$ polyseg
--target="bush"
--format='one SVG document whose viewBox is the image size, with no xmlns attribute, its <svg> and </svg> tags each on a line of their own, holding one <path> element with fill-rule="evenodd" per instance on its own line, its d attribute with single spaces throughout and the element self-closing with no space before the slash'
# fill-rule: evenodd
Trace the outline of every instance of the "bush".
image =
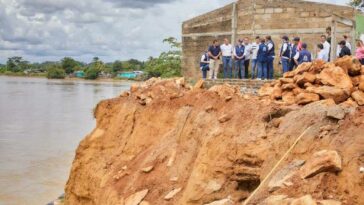
<svg viewBox="0 0 364 205">
<path fill-rule="evenodd" d="M 46 76 L 49 79 L 63 79 L 65 78 L 66 74 L 64 70 L 58 66 L 54 66 L 54 67 L 49 68 Z"/>
<path fill-rule="evenodd" d="M 87 69 L 85 73 L 85 79 L 93 80 L 97 79 L 100 72 L 100 70 L 99 69 L 94 67 L 91 67 Z"/>
</svg>

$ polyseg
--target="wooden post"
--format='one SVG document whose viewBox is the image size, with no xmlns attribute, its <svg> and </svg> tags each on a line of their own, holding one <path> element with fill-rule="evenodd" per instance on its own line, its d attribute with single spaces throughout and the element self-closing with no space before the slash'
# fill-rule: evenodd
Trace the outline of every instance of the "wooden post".
<svg viewBox="0 0 364 205">
<path fill-rule="evenodd" d="M 332 16 L 331 34 L 331 46 L 330 61 L 332 62 L 336 59 L 337 45 L 336 35 L 337 23 L 335 16 Z"/>
<path fill-rule="evenodd" d="M 236 40 L 237 32 L 237 23 L 238 19 L 237 10 L 237 3 L 235 2 L 233 3 L 232 16 L 232 29 L 231 44 L 234 45 L 235 45 L 237 38 Z"/>
</svg>

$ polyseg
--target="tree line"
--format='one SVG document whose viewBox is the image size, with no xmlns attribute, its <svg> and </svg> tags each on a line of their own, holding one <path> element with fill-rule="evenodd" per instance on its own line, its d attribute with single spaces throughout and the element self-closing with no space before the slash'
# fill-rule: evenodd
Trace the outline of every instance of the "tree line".
<svg viewBox="0 0 364 205">
<path fill-rule="evenodd" d="M 6 64 L 0 64 L 0 74 L 16 75 L 37 74 L 43 74 L 50 78 L 55 78 L 62 79 L 68 76 L 72 76 L 76 71 L 83 71 L 86 79 L 97 79 L 101 74 L 105 74 L 114 78 L 119 72 L 140 70 L 145 72 L 145 78 L 156 77 L 163 77 L 165 78 L 179 76 L 181 75 L 181 45 L 174 37 L 170 37 L 163 40 L 163 42 L 170 45 L 170 50 L 162 53 L 157 57 L 149 57 L 147 61 L 140 61 L 136 59 L 132 59 L 124 61 L 118 60 L 111 62 L 105 63 L 98 57 L 93 58 L 92 62 L 88 63 L 81 62 L 69 57 L 65 57 L 58 61 L 54 62 L 48 61 L 40 63 L 31 63 L 20 56 L 9 57 Z"/>
</svg>

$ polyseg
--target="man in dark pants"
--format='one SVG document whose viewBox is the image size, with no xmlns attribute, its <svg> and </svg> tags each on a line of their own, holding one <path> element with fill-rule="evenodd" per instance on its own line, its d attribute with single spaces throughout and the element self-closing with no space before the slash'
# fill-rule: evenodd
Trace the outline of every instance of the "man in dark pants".
<svg viewBox="0 0 364 205">
<path fill-rule="evenodd" d="M 250 62 L 252 51 L 252 46 L 249 41 L 249 38 L 245 37 L 243 43 L 244 48 L 245 46 L 245 58 L 244 63 L 245 71 L 244 78 L 247 79 L 249 74 L 249 68 Z"/>
<path fill-rule="evenodd" d="M 299 37 L 295 37 L 293 40 L 293 44 L 291 49 L 290 62 L 290 66 L 289 70 L 291 71 L 295 69 L 298 66 L 294 60 L 294 57 L 299 50 L 298 46 L 299 46 L 300 39 Z"/>
<path fill-rule="evenodd" d="M 341 58 L 345 56 L 351 56 L 351 52 L 350 50 L 346 45 L 346 41 L 342 40 L 344 41 L 340 41 L 339 44 L 339 45 L 341 49 L 339 56 Z"/>
<path fill-rule="evenodd" d="M 266 36 L 266 44 L 268 48 L 268 59 L 267 63 L 268 75 L 268 79 L 273 79 L 274 77 L 274 68 L 273 64 L 275 56 L 275 45 L 273 41 L 272 40 L 271 36 Z"/>
</svg>

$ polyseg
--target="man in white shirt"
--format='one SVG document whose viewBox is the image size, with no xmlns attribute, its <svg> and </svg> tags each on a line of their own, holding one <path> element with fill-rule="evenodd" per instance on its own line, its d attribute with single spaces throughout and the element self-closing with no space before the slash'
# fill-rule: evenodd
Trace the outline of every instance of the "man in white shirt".
<svg viewBox="0 0 364 205">
<path fill-rule="evenodd" d="M 317 55 L 317 59 L 324 60 L 322 61 L 328 62 L 329 57 L 328 56 L 324 49 L 323 43 L 322 45 L 321 43 L 317 45 L 318 51 Z"/>
<path fill-rule="evenodd" d="M 323 48 L 324 52 L 328 55 L 326 56 L 330 56 L 330 52 L 331 46 L 329 42 L 328 43 L 327 39 L 325 35 L 322 35 L 321 38 L 321 42 L 324 48 L 324 50 Z"/>
<path fill-rule="evenodd" d="M 248 37 L 245 37 L 243 41 L 243 44 L 245 48 L 245 59 L 244 63 L 245 71 L 245 75 L 244 73 L 245 78 L 248 78 L 249 70 L 249 66 L 252 53 L 252 45 L 251 45 Z"/>
<path fill-rule="evenodd" d="M 251 69 L 251 75 L 252 79 L 255 79 L 257 76 L 257 56 L 259 48 L 260 40 L 261 40 L 259 36 L 258 35 L 255 39 L 256 41 L 252 43 L 252 47 L 251 51 L 252 49 L 251 62 L 252 62 Z"/>
<path fill-rule="evenodd" d="M 222 54 L 223 67 L 224 73 L 224 78 L 232 78 L 232 56 L 233 48 L 231 44 L 230 44 L 228 39 L 226 37 L 224 40 L 224 45 L 223 43 L 220 47 Z"/>
</svg>

